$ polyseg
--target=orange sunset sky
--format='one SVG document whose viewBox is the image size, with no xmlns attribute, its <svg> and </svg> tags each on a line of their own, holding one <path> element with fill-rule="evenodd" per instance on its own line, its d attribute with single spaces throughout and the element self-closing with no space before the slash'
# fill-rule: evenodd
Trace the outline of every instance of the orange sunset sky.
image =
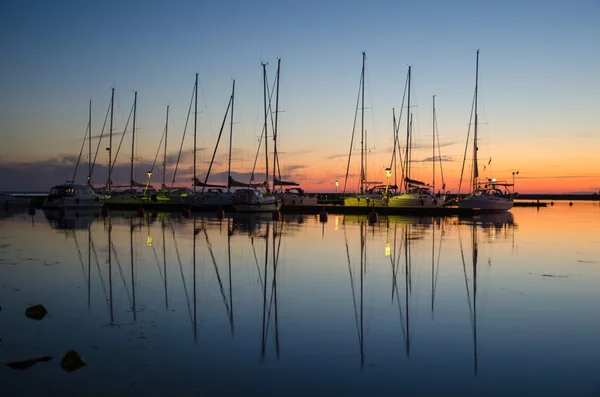
<svg viewBox="0 0 600 397">
<path fill-rule="evenodd" d="M 432 96 L 436 94 L 436 111 L 446 190 L 457 193 L 475 85 L 475 53 L 480 48 L 479 110 L 480 176 L 512 182 L 514 171 L 516 190 L 521 193 L 600 192 L 598 112 L 600 108 L 600 45 L 591 45 L 600 39 L 600 3 L 588 1 L 564 2 L 432 2 L 401 5 L 397 2 L 377 1 L 368 7 L 352 2 L 306 2 L 296 3 L 262 1 L 229 3 L 181 2 L 180 7 L 142 3 L 104 5 L 73 3 L 25 5 L 17 2 L 3 6 L 1 29 L 4 38 L 2 68 L 3 91 L 0 106 L 0 191 L 43 191 L 72 178 L 88 123 L 88 105 L 92 99 L 93 156 L 99 146 L 92 182 L 103 185 L 107 177 L 107 126 L 104 140 L 98 144 L 110 100 L 111 88 L 115 87 L 114 145 L 118 145 L 125 130 L 112 181 L 128 184 L 131 155 L 131 124 L 124 130 L 136 90 L 138 94 L 134 179 L 144 182 L 158 152 L 152 183 L 158 187 L 162 181 L 162 138 L 165 128 L 166 105 L 170 105 L 167 174 L 169 185 L 188 119 L 176 185 L 192 185 L 193 113 L 187 118 L 196 72 L 199 76 L 197 127 L 197 178 L 204 179 L 231 93 L 232 79 L 236 80 L 231 169 L 236 180 L 249 181 L 263 123 L 263 98 L 262 63 L 267 63 L 267 76 L 270 88 L 275 80 L 277 59 L 281 59 L 278 148 L 283 179 L 294 180 L 309 192 L 332 192 L 343 189 L 361 72 L 363 50 L 366 54 L 365 91 L 365 120 L 368 179 L 385 182 L 385 169 L 390 163 L 393 144 L 392 109 L 403 110 L 399 131 L 403 140 L 406 132 L 406 112 L 402 102 L 408 64 L 412 67 L 411 111 L 413 115 L 414 178 L 431 183 Z M 228 117 L 209 181 L 225 182 L 230 121 Z M 347 191 L 356 191 L 360 162 L 359 150 L 353 150 Z M 75 180 L 84 183 L 88 170 L 88 149 L 85 145 Z M 264 151 L 260 154 L 256 172 L 264 172 Z M 441 178 L 437 164 L 436 191 Z"/>
</svg>

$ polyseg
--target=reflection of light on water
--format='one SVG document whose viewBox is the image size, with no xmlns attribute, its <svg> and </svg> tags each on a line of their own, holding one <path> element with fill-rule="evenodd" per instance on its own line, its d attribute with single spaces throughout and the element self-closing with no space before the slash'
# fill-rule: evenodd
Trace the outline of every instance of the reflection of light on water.
<svg viewBox="0 0 600 397">
<path fill-rule="evenodd" d="M 387 244 L 386 242 L 385 249 L 385 256 L 388 256 L 388 258 L 391 254 L 391 247 L 389 241 Z"/>
<path fill-rule="evenodd" d="M 335 225 L 334 230 L 336 231 L 338 230 L 339 218 L 338 216 L 335 216 Z"/>
<path fill-rule="evenodd" d="M 149 235 L 147 238 L 147 246 L 150 247 L 152 246 L 152 236 Z"/>
</svg>

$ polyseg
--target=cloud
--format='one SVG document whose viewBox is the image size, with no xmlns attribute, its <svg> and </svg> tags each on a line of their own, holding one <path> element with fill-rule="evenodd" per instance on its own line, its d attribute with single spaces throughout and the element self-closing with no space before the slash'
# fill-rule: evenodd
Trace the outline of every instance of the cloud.
<svg viewBox="0 0 600 397">
<path fill-rule="evenodd" d="M 21 161 L 0 162 L 0 185 L 4 191 L 33 191 L 46 192 L 53 186 L 73 179 L 76 167 L 78 156 L 68 155 L 59 155 L 54 157 L 32 162 Z M 152 184 L 159 184 L 162 180 L 162 164 L 157 163 L 152 170 L 153 162 L 141 160 L 134 163 L 134 179 L 138 182 L 146 182 L 148 171 L 153 170 Z M 128 185 L 130 180 L 130 163 L 116 163 L 112 173 L 112 180 L 114 185 Z M 95 163 L 91 180 L 93 185 L 102 185 L 108 180 L 108 168 L 106 163 Z M 191 185 L 192 177 L 192 167 L 179 165 L 175 184 Z M 75 176 L 75 183 L 87 184 L 88 163 L 82 161 L 77 168 Z M 170 166 L 165 176 L 169 186 L 173 178 L 174 167 Z"/>
<path fill-rule="evenodd" d="M 346 154 L 335 154 L 333 155 L 327 156 L 326 159 L 330 159 L 330 160 L 342 158 L 346 158 L 349 156 Z"/>
<path fill-rule="evenodd" d="M 444 162 L 455 162 L 456 160 L 451 157 L 447 156 L 437 156 L 433 157 L 429 157 L 419 160 L 411 160 L 411 162 L 420 162 L 424 163 L 431 162 L 435 160 L 437 162 L 441 161 Z"/>
</svg>

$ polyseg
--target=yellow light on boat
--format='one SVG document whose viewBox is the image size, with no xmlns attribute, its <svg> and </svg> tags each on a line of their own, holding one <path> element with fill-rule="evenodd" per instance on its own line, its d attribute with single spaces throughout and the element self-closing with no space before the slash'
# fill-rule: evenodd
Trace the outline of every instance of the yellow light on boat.
<svg viewBox="0 0 600 397">
<path fill-rule="evenodd" d="M 149 178 L 151 177 L 152 173 L 152 171 L 148 171 L 147 174 Z"/>
<path fill-rule="evenodd" d="M 147 238 L 147 246 L 150 247 L 152 246 L 152 240 L 153 242 L 152 236 L 149 235 Z"/>
<path fill-rule="evenodd" d="M 391 256 L 391 247 L 390 243 L 386 243 L 385 248 L 385 256 Z"/>
<path fill-rule="evenodd" d="M 388 181 L 391 176 L 391 170 L 390 168 L 386 168 L 386 170 L 385 168 L 386 176 L 388 179 Z"/>
</svg>

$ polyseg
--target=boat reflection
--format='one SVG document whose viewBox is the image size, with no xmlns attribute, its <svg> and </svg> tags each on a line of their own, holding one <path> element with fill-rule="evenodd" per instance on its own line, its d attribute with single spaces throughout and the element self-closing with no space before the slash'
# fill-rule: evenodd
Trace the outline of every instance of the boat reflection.
<svg viewBox="0 0 600 397">
<path fill-rule="evenodd" d="M 359 347 L 361 370 L 364 366 L 365 359 L 364 346 L 364 279 L 366 271 L 367 260 L 366 249 L 367 226 L 366 219 L 359 221 L 359 245 L 360 249 L 359 270 L 358 288 L 359 292 L 358 303 L 357 302 L 357 294 L 355 284 L 355 275 L 352 263 L 347 231 L 344 222 L 344 238 L 351 291 L 352 295 L 356 329 Z"/>
<path fill-rule="evenodd" d="M 470 289 L 469 287 L 467 266 L 463 249 L 462 239 L 459 233 L 459 238 L 465 285 L 469 310 L 469 314 L 471 325 L 473 341 L 473 370 L 476 377 L 478 370 L 477 339 L 477 275 L 478 251 L 478 238 L 477 233 L 478 223 L 474 221 L 471 225 L 471 252 L 472 256 L 471 260 L 472 268 L 472 284 Z M 491 265 L 491 259 L 488 263 Z"/>
<path fill-rule="evenodd" d="M 82 209 L 76 210 L 74 209 L 61 212 L 61 210 L 44 210 L 44 215 L 53 229 L 80 229 L 82 230 L 88 229 L 93 222 L 100 217 L 100 209 L 96 208 L 97 209 Z"/>
</svg>

